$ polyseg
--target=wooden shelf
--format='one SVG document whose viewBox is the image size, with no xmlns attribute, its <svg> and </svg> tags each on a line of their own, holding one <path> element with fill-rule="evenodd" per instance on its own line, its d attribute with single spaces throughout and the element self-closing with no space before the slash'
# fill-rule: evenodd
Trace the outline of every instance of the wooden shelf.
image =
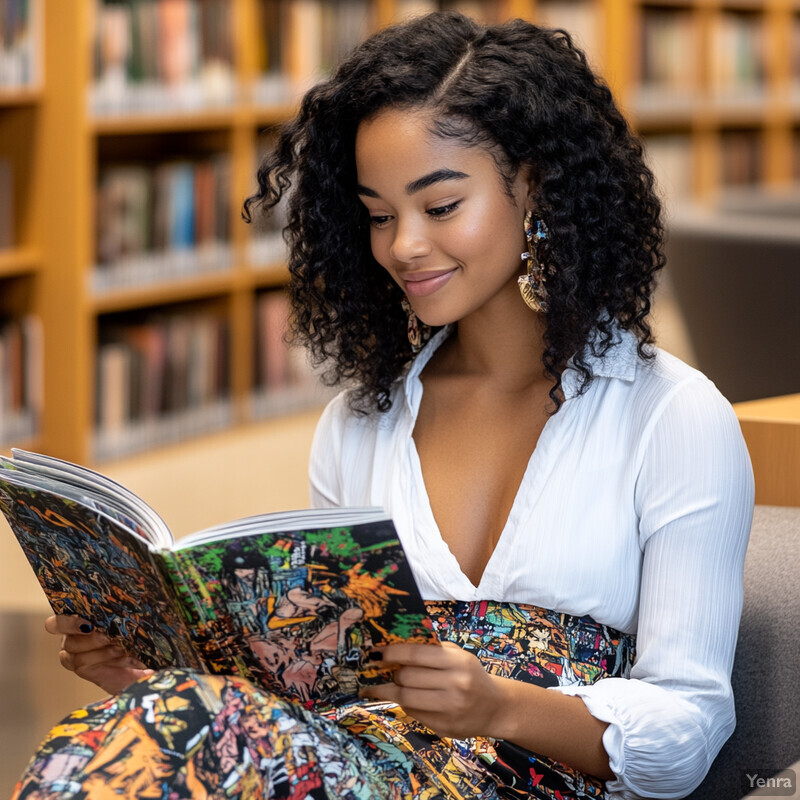
<svg viewBox="0 0 800 800">
<path fill-rule="evenodd" d="M 225 108 L 211 109 L 195 112 L 176 113 L 166 112 L 133 112 L 125 114 L 92 117 L 91 124 L 92 132 L 98 135 L 133 135 L 149 133 L 173 132 L 192 132 L 208 130 L 219 130 L 233 127 L 237 117 L 237 109 L 230 107 Z"/>
<path fill-rule="evenodd" d="M 8 88 L 0 85 L 0 108 L 31 105 L 36 105 L 42 100 L 42 90 L 37 87 Z"/>
<path fill-rule="evenodd" d="M 756 503 L 764 505 L 800 506 L 800 394 L 739 403 L 734 406 L 751 458 L 755 479 Z"/>
<path fill-rule="evenodd" d="M 206 275 L 189 277 L 152 285 L 120 289 L 91 295 L 91 309 L 98 314 L 104 314 L 177 303 L 201 300 L 229 294 L 233 285 L 233 271 L 222 271 Z"/>
<path fill-rule="evenodd" d="M 0 250 L 0 277 L 10 277 L 40 272 L 42 265 L 42 255 L 40 251 L 33 247 L 22 247 L 3 250 Z"/>
</svg>

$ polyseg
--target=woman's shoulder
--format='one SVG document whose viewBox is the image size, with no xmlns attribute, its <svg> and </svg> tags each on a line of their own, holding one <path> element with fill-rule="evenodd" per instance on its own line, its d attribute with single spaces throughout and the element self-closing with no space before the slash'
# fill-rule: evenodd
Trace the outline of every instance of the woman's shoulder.
<svg viewBox="0 0 800 800">
<path fill-rule="evenodd" d="M 675 355 L 656 346 L 652 351 L 653 357 L 647 360 L 642 359 L 637 367 L 636 376 L 639 390 L 654 397 L 662 397 L 666 400 L 682 395 L 690 396 L 698 401 L 718 406 L 731 407 L 729 403 L 709 377 L 697 368 L 687 363 Z"/>
<path fill-rule="evenodd" d="M 402 410 L 404 399 L 402 379 L 398 379 L 392 387 L 390 394 L 391 406 L 387 411 L 369 410 L 362 410 L 359 406 L 356 390 L 352 388 L 343 389 L 329 401 L 323 411 L 318 424 L 318 432 L 322 431 L 341 436 L 346 434 L 355 435 L 368 435 L 384 429 L 390 429 L 396 424 L 398 415 Z"/>
<path fill-rule="evenodd" d="M 647 351 L 650 357 L 644 358 L 638 352 L 638 341 L 633 333 L 622 331 L 618 341 L 594 370 L 595 375 L 610 380 L 614 387 L 604 394 L 604 406 L 607 412 L 628 420 L 630 433 L 640 442 L 658 425 L 680 429 L 691 428 L 701 419 L 707 422 L 710 428 L 727 430 L 738 427 L 735 414 L 729 402 L 718 389 L 711 379 L 698 369 L 663 349 L 651 345 Z"/>
</svg>

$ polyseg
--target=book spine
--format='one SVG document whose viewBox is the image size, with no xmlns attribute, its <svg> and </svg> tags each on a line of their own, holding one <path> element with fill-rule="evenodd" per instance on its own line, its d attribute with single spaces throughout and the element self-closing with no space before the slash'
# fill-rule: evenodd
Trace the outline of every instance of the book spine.
<svg viewBox="0 0 800 800">
<path fill-rule="evenodd" d="M 17 318 L 6 319 L 0 326 L 0 445 L 17 443 L 36 435 L 42 408 L 42 336 L 40 319 L 32 315 L 24 315 Z"/>
<path fill-rule="evenodd" d="M 129 0 L 125 3 L 98 0 L 94 40 L 95 68 L 90 102 L 96 115 L 145 112 L 191 112 L 210 107 L 230 104 L 235 99 L 232 36 L 231 3 L 226 0 Z"/>
<path fill-rule="evenodd" d="M 109 164 L 102 168 L 96 191 L 96 263 L 92 277 L 95 294 L 131 287 L 139 287 L 211 272 L 223 272 L 231 269 L 229 170 L 230 160 L 226 153 L 197 161 L 166 162 L 154 166 Z"/>
<path fill-rule="evenodd" d="M 135 322 L 120 320 L 105 323 L 100 332 L 101 343 L 98 349 L 95 449 L 97 458 L 117 457 L 228 425 L 231 417 L 227 319 L 213 310 L 188 309 L 180 312 L 151 314 Z"/>
<path fill-rule="evenodd" d="M 40 0 L 1 0 L 0 5 L 0 87 L 7 89 L 19 89 L 33 86 L 39 81 L 39 70 L 41 33 L 40 28 Z"/>
</svg>

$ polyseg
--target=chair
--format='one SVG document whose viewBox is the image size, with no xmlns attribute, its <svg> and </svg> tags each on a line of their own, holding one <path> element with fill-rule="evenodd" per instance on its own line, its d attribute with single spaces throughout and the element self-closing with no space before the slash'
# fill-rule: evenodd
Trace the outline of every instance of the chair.
<svg viewBox="0 0 800 800">
<path fill-rule="evenodd" d="M 737 716 L 737 728 L 723 747 L 701 786 L 688 797 L 692 800 L 740 800 L 748 791 L 745 773 L 757 773 L 765 778 L 800 761 L 800 576 L 800 508 L 756 506 L 744 573 L 744 605 L 732 677 Z"/>
</svg>

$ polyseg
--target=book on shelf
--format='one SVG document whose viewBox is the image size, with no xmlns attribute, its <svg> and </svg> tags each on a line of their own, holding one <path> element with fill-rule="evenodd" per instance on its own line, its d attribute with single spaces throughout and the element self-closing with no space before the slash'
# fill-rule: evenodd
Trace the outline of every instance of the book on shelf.
<svg viewBox="0 0 800 800">
<path fill-rule="evenodd" d="M 13 166 L 9 158 L 0 157 L 0 210 L 0 250 L 13 247 L 15 243 L 14 228 L 15 221 L 14 200 Z"/>
<path fill-rule="evenodd" d="M 154 166 L 141 164 L 124 165 L 109 164 L 102 167 L 97 189 L 96 265 L 92 272 L 92 284 L 96 292 L 150 284 L 183 277 L 192 277 L 206 272 L 229 270 L 232 265 L 230 238 L 230 160 L 228 154 L 217 154 L 207 159 L 163 162 Z"/>
<path fill-rule="evenodd" d="M 576 45 L 585 52 L 590 63 L 595 67 L 599 67 L 601 52 L 601 30 L 598 6 L 591 0 L 541 0 L 537 6 L 536 23 L 544 27 L 567 30 Z"/>
<path fill-rule="evenodd" d="M 792 143 L 792 169 L 791 174 L 794 182 L 800 184 L 800 130 L 796 129 L 793 136 Z"/>
<path fill-rule="evenodd" d="M 726 10 L 720 13 L 712 29 L 709 62 L 711 88 L 718 102 L 742 102 L 763 100 L 766 75 L 765 33 L 763 14 Z"/>
<path fill-rule="evenodd" d="M 233 103 L 237 99 L 233 64 L 232 5 L 228 0 L 129 0 L 125 3 L 98 0 L 95 13 L 94 46 L 94 80 L 90 93 L 90 106 L 95 114 L 192 111 Z"/>
<path fill-rule="evenodd" d="M 760 132 L 755 130 L 733 130 L 721 132 L 720 140 L 720 181 L 723 186 L 752 185 L 760 183 L 763 175 L 763 141 Z"/>
<path fill-rule="evenodd" d="M 0 321 L 0 444 L 5 445 L 29 439 L 37 433 L 43 406 L 43 337 L 41 319 L 32 313 Z"/>
<path fill-rule="evenodd" d="M 291 55 L 292 66 L 290 70 L 295 94 L 302 94 L 307 88 L 339 63 L 340 59 L 375 29 L 374 4 L 371 0 L 293 0 L 289 5 L 287 25 L 288 29 L 287 50 Z"/>
<path fill-rule="evenodd" d="M 95 454 L 97 458 L 117 457 L 214 429 L 230 423 L 230 353 L 228 324 L 223 315 L 198 310 L 153 314 L 139 321 L 105 321 L 101 323 L 96 368 L 95 419 Z"/>
<path fill-rule="evenodd" d="M 333 391 L 323 386 L 316 371 L 312 367 L 304 349 L 290 346 L 286 342 L 290 310 L 288 296 L 282 289 L 258 292 L 255 299 L 255 319 L 256 327 L 253 410 L 254 417 L 264 417 L 298 410 L 323 404 L 332 396 Z"/>
<path fill-rule="evenodd" d="M 0 0 L 0 90 L 29 88 L 35 86 L 39 80 L 41 42 L 40 19 L 42 0 Z"/>
<path fill-rule="evenodd" d="M 288 249 L 282 234 L 288 223 L 288 195 L 284 193 L 276 206 L 270 209 L 269 213 L 265 213 L 259 208 L 255 209 L 247 247 L 247 255 L 250 266 L 259 269 L 270 268 L 279 265 L 285 265 L 288 260 Z M 253 163 L 252 174 L 256 175 L 262 160 L 276 146 L 276 136 L 268 130 L 260 139 L 257 155 Z M 251 194 L 257 190 L 255 183 L 252 187 Z"/>
<path fill-rule="evenodd" d="M 400 641 L 437 642 L 393 523 L 380 508 L 310 509 L 249 517 L 220 525 L 175 541 L 166 524 L 151 507 L 130 491 L 93 470 L 38 454 L 15 450 L 11 459 L 0 457 L 0 506 L 36 574 L 55 613 L 82 616 L 151 668 L 178 666 L 248 678 L 287 699 L 320 709 L 356 699 L 360 686 L 385 680 L 386 668 L 369 659 L 372 648 Z"/>
<path fill-rule="evenodd" d="M 255 39 L 257 70 L 258 74 L 252 92 L 251 100 L 255 103 L 265 105 L 287 103 L 291 98 L 291 82 L 289 76 L 290 63 L 286 45 L 289 27 L 289 4 L 294 0 L 258 0 L 255 6 L 257 35 Z"/>
<path fill-rule="evenodd" d="M 640 11 L 640 55 L 639 80 L 635 102 L 639 111 L 662 111 L 666 108 L 672 110 L 683 107 L 691 111 L 691 105 L 696 99 L 697 88 L 699 84 L 698 45 L 698 26 L 691 9 L 682 8 L 645 7 Z"/>
</svg>

